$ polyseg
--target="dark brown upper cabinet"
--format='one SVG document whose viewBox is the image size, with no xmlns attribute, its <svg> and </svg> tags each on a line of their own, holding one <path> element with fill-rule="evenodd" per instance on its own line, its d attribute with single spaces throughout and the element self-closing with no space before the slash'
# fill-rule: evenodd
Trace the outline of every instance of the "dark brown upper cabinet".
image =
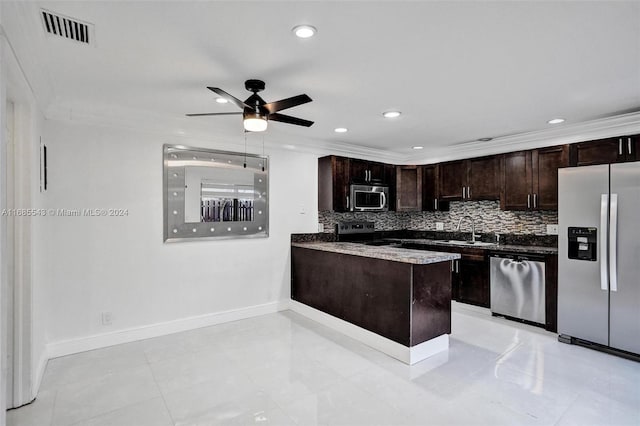
<svg viewBox="0 0 640 426">
<path fill-rule="evenodd" d="M 350 203 L 349 197 L 350 193 L 350 187 L 352 183 L 373 185 L 380 184 L 388 185 L 390 191 L 389 210 L 395 210 L 395 191 L 396 187 L 395 166 L 387 164 L 337 156 L 326 156 L 318 159 L 318 211 L 326 211 L 345 212 L 349 211 Z"/>
<path fill-rule="evenodd" d="M 439 164 L 439 180 L 438 185 L 440 197 L 443 201 L 455 201 L 462 200 L 466 194 L 466 182 L 467 184 L 466 172 L 467 168 L 465 160 L 453 161 Z"/>
<path fill-rule="evenodd" d="M 570 166 L 582 166 L 623 162 L 640 160 L 640 155 L 637 154 L 640 147 L 640 135 L 622 136 L 591 141 L 575 143 L 570 146 Z"/>
<path fill-rule="evenodd" d="M 351 183 L 366 184 L 379 184 L 381 183 L 388 184 L 385 173 L 385 164 L 383 163 L 369 161 L 357 159 L 350 159 L 349 164 L 350 171 L 349 172 Z"/>
<path fill-rule="evenodd" d="M 440 199 L 444 201 L 471 200 L 496 200 L 500 198 L 500 156 L 490 156 L 442 163 L 441 162 L 439 170 L 439 185 Z"/>
<path fill-rule="evenodd" d="M 396 166 L 396 211 L 418 211 L 422 210 L 422 166 L 409 166 Z"/>
<path fill-rule="evenodd" d="M 348 211 L 349 203 L 349 158 L 334 156 L 327 156 L 318 159 L 318 211 L 329 211 L 344 212 Z"/>
<path fill-rule="evenodd" d="M 568 159 L 569 149 L 567 145 L 563 145 L 532 150 L 509 153 L 503 155 L 501 208 L 505 210 L 557 210 L 558 188 L 558 168 L 567 167 L 569 163 Z"/>
<path fill-rule="evenodd" d="M 437 164 L 428 165 L 422 166 L 422 211 L 449 211 L 449 202 L 441 200 L 439 192 L 439 165 Z"/>
</svg>

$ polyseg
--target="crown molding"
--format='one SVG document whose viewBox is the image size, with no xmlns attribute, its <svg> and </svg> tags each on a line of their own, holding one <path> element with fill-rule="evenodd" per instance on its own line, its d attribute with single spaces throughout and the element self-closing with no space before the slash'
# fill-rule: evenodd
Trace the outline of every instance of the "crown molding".
<svg viewBox="0 0 640 426">
<path fill-rule="evenodd" d="M 212 140 L 212 130 L 210 126 L 205 126 L 187 118 L 134 109 L 113 105 L 75 105 L 51 104 L 45 111 L 45 118 L 49 120 L 134 130 L 166 137 L 208 140 Z M 263 145 L 271 150 L 281 150 L 294 151 L 322 156 L 327 155 L 339 155 L 366 159 L 394 164 L 400 164 L 404 160 L 403 156 L 389 151 L 338 142 L 333 142 L 312 138 L 302 138 L 292 135 L 270 136 L 267 132 Z M 215 135 L 215 139 L 226 144 L 244 148 L 244 132 L 230 132 L 226 129 L 221 129 L 220 133 Z"/>
<path fill-rule="evenodd" d="M 31 32 L 27 29 L 36 28 L 41 28 L 37 2 L 18 2 L 6 2 L 2 3 L 3 12 L 0 24 L 1 28 L 1 36 L 8 47 L 5 54 L 10 54 L 14 59 L 22 76 L 27 83 L 35 100 L 42 113 L 45 108 L 55 97 L 51 75 L 46 70 L 39 61 L 40 55 L 48 54 L 42 47 L 44 32 Z"/>
<path fill-rule="evenodd" d="M 503 137 L 499 137 L 487 142 L 473 141 L 446 147 L 431 149 L 426 148 L 419 156 L 404 157 L 405 162 L 413 164 L 423 164 L 477 157 L 543 147 L 566 144 L 619 136 L 636 134 L 640 133 L 640 112 L 634 112 L 625 114 L 573 124 L 563 125 L 544 130 L 521 133 Z"/>
</svg>

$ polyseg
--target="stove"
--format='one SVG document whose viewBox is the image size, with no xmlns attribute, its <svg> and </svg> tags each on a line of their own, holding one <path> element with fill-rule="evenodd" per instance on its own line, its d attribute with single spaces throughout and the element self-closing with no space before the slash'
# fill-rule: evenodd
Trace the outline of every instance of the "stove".
<svg viewBox="0 0 640 426">
<path fill-rule="evenodd" d="M 337 241 L 342 242 L 352 242 L 375 246 L 400 246 L 399 243 L 378 238 L 375 232 L 375 223 L 367 221 L 349 221 L 347 222 L 339 222 L 336 226 Z"/>
</svg>

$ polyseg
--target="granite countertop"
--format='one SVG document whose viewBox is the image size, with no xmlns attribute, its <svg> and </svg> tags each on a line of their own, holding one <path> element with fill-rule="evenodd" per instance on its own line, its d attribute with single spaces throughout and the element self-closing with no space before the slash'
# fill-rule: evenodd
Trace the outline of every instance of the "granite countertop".
<svg viewBox="0 0 640 426">
<path fill-rule="evenodd" d="M 292 243 L 292 247 L 298 247 L 317 250 L 344 254 L 413 264 L 428 264 L 442 262 L 461 258 L 460 254 L 452 253 L 429 251 L 386 246 L 369 246 L 357 243 L 339 242 L 312 242 L 310 243 Z"/>
<path fill-rule="evenodd" d="M 508 245 L 496 244 L 476 246 L 471 244 L 459 243 L 453 243 L 445 241 L 428 239 L 388 239 L 391 241 L 395 241 L 403 243 L 420 244 L 418 245 L 440 246 L 481 249 L 486 250 L 502 252 L 527 253 L 530 254 L 557 254 L 559 250 L 555 247 L 534 246 L 518 245 Z"/>
</svg>

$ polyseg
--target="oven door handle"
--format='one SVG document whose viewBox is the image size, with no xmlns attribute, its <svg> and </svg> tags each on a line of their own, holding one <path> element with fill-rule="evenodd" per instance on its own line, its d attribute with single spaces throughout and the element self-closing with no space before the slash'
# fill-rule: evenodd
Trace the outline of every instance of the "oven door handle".
<svg viewBox="0 0 640 426">
<path fill-rule="evenodd" d="M 387 202 L 385 193 L 383 192 L 381 192 L 380 195 L 381 195 L 380 199 L 381 199 L 380 207 L 381 209 L 384 208 Z"/>
</svg>

